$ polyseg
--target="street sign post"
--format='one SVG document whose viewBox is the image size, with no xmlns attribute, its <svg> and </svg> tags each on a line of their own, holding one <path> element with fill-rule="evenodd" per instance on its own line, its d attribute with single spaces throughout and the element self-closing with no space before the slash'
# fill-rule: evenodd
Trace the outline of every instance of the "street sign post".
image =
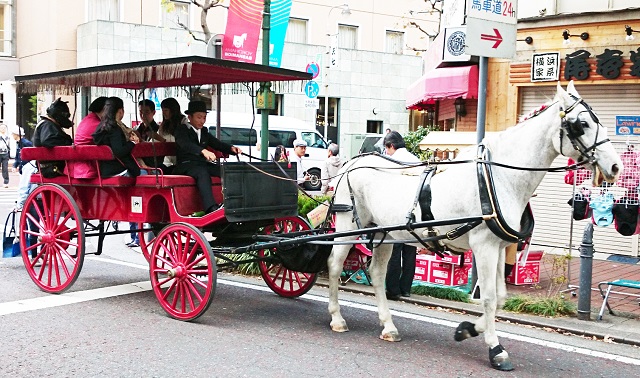
<svg viewBox="0 0 640 378">
<path fill-rule="evenodd" d="M 500 58 L 512 58 L 515 53 L 516 44 L 517 20 L 517 0 L 510 1 L 492 2 L 480 1 L 472 1 L 468 2 L 467 14 L 466 53 L 472 55 Z"/>
</svg>

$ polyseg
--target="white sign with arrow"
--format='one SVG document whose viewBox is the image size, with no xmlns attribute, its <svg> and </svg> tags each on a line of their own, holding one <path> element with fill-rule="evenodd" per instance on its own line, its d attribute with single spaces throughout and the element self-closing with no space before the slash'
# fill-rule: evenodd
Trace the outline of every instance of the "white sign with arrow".
<svg viewBox="0 0 640 378">
<path fill-rule="evenodd" d="M 516 43 L 517 21 L 516 15 L 517 7 L 517 1 L 492 2 L 480 1 L 472 1 L 468 2 L 467 17 L 467 28 L 465 52 L 471 55 L 500 58 L 512 58 L 515 53 Z M 493 5 L 484 8 L 485 3 Z M 507 4 L 498 7 L 498 3 Z"/>
</svg>

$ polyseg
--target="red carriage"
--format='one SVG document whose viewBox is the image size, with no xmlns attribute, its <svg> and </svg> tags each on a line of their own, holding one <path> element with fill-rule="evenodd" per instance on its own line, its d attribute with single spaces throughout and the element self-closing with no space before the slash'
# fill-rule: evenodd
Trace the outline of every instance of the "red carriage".
<svg viewBox="0 0 640 378">
<path fill-rule="evenodd" d="M 295 177 L 295 168 L 280 167 L 270 162 L 224 162 L 222 166 L 222 178 L 212 178 L 212 190 L 217 201 L 224 204 L 224 208 L 202 217 L 190 217 L 192 213 L 201 209 L 194 179 L 188 176 L 164 175 L 159 171 L 137 177 L 100 177 L 89 179 L 75 178 L 68 175 L 48 179 L 36 174 L 30 181 L 39 184 L 26 199 L 20 222 L 22 256 L 28 273 L 37 286 L 49 293 L 61 293 L 70 287 L 78 277 L 86 254 L 85 241 L 87 237 L 98 237 L 97 255 L 101 253 L 105 236 L 131 232 L 109 228 L 109 223 L 121 221 L 138 223 L 142 253 L 149 262 L 151 283 L 155 294 L 163 309 L 172 317 L 183 320 L 193 320 L 203 314 L 211 303 L 215 292 L 217 271 L 227 266 L 250 261 L 258 261 L 261 274 L 270 288 L 281 296 L 296 297 L 305 293 L 315 284 L 316 274 L 295 271 L 279 257 L 281 249 L 263 247 L 255 241 L 257 234 L 267 238 L 309 230 L 308 222 L 297 216 L 297 186 L 286 177 Z M 150 88 L 205 85 L 212 84 L 309 80 L 311 75 L 302 72 L 202 57 L 187 57 L 85 68 L 49 73 L 15 77 L 19 90 L 25 93 L 45 89 L 74 91 L 81 87 L 112 87 L 138 91 Z M 72 146 L 22 149 L 23 159 L 41 161 L 56 159 L 71 165 L 79 161 L 87 161 L 97 165 L 99 161 L 115 159 L 108 146 Z M 161 157 L 175 154 L 175 143 L 146 143 L 137 144 L 132 152 L 135 157 Z M 250 252 L 251 257 L 242 261 L 232 261 L 227 254 Z M 205 237 L 205 233 L 212 233 L 211 241 Z"/>
</svg>

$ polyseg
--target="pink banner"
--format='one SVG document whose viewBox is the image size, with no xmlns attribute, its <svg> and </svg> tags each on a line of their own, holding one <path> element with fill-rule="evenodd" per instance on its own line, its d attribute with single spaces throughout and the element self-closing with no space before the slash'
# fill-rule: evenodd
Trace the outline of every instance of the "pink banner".
<svg viewBox="0 0 640 378">
<path fill-rule="evenodd" d="M 226 28 L 222 49 L 222 59 L 246 62 L 255 63 L 256 59 L 256 54 L 262 21 L 263 0 L 230 0 L 230 3 Z"/>
</svg>

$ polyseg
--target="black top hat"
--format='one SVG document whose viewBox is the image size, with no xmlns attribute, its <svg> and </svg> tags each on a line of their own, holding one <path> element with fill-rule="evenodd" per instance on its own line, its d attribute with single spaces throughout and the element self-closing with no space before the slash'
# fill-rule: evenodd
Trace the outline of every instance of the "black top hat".
<svg viewBox="0 0 640 378">
<path fill-rule="evenodd" d="M 188 109 L 184 112 L 187 114 L 192 114 L 198 112 L 203 112 L 207 113 L 208 111 L 206 105 L 204 101 L 194 100 L 195 101 L 190 101 L 188 105 Z"/>
</svg>

